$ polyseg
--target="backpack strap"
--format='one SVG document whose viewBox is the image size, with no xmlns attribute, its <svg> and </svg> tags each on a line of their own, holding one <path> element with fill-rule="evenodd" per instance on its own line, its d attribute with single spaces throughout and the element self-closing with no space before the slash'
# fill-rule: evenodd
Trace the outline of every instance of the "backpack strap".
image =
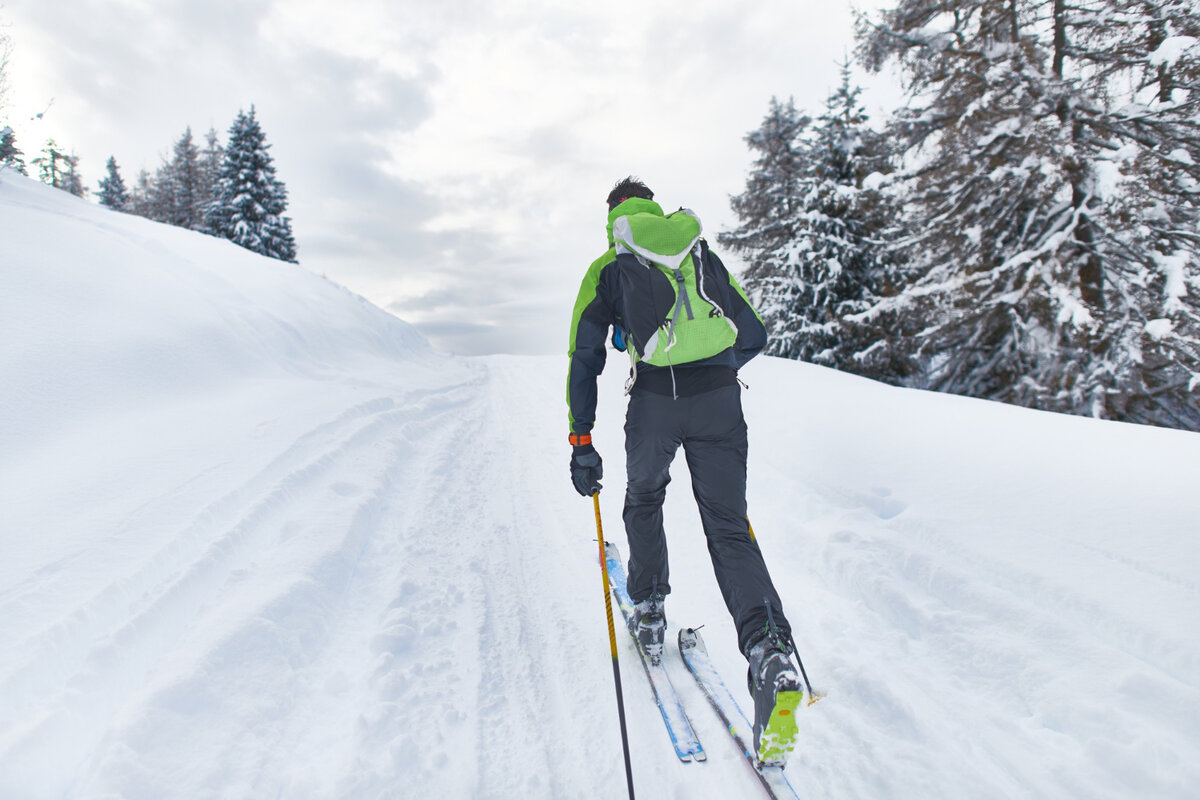
<svg viewBox="0 0 1200 800">
<path fill-rule="evenodd" d="M 720 302 L 705 291 L 704 279 L 708 250 L 706 241 L 701 240 L 697 245 L 696 250 L 700 260 L 697 266 L 697 292 L 702 299 L 714 308 L 709 314 L 710 317 L 717 316 L 726 320 L 736 336 L 738 332 L 737 326 L 728 315 Z M 722 287 L 718 286 L 717 291 L 710 293 L 719 296 L 728 294 L 722 291 Z"/>
<path fill-rule="evenodd" d="M 676 282 L 677 297 L 673 315 L 668 327 L 668 342 L 666 350 L 670 350 L 676 342 L 675 330 L 680 314 L 681 308 L 686 310 L 687 320 L 693 320 L 694 316 L 689 296 L 686 290 L 685 278 L 680 267 L 672 269 Z M 698 266 L 694 263 L 694 269 Z"/>
</svg>

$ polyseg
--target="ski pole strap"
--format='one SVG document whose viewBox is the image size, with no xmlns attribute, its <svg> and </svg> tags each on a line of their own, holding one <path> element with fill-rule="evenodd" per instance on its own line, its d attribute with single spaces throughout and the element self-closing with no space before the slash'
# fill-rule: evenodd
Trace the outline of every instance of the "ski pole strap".
<svg viewBox="0 0 1200 800">
<path fill-rule="evenodd" d="M 580 446 L 592 444 L 592 438 L 590 434 L 577 434 L 571 433 L 569 436 L 569 443 L 573 446 Z"/>
</svg>

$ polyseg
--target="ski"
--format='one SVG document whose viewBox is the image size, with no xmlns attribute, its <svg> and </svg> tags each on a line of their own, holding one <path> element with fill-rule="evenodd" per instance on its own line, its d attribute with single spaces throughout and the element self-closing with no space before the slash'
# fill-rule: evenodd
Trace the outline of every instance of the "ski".
<svg viewBox="0 0 1200 800">
<path fill-rule="evenodd" d="M 697 630 L 689 628 L 680 628 L 678 635 L 679 651 L 686 665 L 742 753 L 768 795 L 775 800 L 799 800 L 799 795 L 786 777 L 782 766 L 760 766 L 757 756 L 753 751 L 753 737 L 752 726 L 712 663 L 702 638 Z"/>
<path fill-rule="evenodd" d="M 661 661 L 654 663 L 644 652 L 631 632 L 635 648 L 649 681 L 658 707 L 676 753 L 680 760 L 686 762 L 706 760 L 706 755 L 695 733 L 664 665 Z M 605 550 L 610 586 L 629 630 L 633 612 L 633 605 L 626 590 L 626 572 L 619 550 L 615 544 L 605 541 Z"/>
</svg>

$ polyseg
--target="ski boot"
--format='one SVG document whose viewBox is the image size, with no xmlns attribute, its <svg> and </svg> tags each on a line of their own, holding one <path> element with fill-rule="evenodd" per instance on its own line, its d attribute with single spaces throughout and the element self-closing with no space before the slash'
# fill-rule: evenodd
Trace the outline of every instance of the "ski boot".
<svg viewBox="0 0 1200 800">
<path fill-rule="evenodd" d="M 803 697 L 799 675 L 791 658 L 791 649 L 777 630 L 773 630 L 749 648 L 748 684 L 754 703 L 754 744 L 759 766 L 783 767 L 793 751 L 798 735 L 795 712 Z"/>
<path fill-rule="evenodd" d="M 635 604 L 631 621 L 631 630 L 641 649 L 654 665 L 660 663 L 664 648 L 666 625 L 663 595 L 655 593 L 645 600 Z"/>
</svg>

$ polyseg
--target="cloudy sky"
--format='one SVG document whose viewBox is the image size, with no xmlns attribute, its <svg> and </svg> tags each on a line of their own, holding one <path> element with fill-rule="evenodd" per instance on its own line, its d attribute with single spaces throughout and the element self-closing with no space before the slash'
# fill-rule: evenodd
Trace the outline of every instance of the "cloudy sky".
<svg viewBox="0 0 1200 800">
<path fill-rule="evenodd" d="M 189 125 L 198 139 L 214 127 L 223 138 L 237 111 L 255 106 L 285 184 L 302 266 L 341 283 L 413 324 L 440 350 L 461 354 L 565 352 L 570 311 L 584 268 L 604 250 L 605 197 L 614 181 L 632 172 L 647 181 L 665 207 L 689 206 L 699 214 L 710 237 L 734 224 L 727 197 L 741 191 L 751 159 L 742 137 L 761 122 L 771 96 L 794 97 L 799 108 L 817 112 L 838 79 L 838 62 L 853 49 L 851 4 L 813 0 L 578 3 L 536 0 L 0 0 L 0 18 L 13 44 L 9 101 L 0 118 L 12 126 L 28 161 L 49 136 L 81 157 L 81 171 L 93 192 L 109 155 L 115 156 L 130 185 L 142 167 L 153 171 Z M 888 77 L 858 74 L 868 109 L 877 120 L 900 99 Z M 885 5 L 884 0 L 859 0 L 853 5 L 870 10 Z"/>
</svg>

